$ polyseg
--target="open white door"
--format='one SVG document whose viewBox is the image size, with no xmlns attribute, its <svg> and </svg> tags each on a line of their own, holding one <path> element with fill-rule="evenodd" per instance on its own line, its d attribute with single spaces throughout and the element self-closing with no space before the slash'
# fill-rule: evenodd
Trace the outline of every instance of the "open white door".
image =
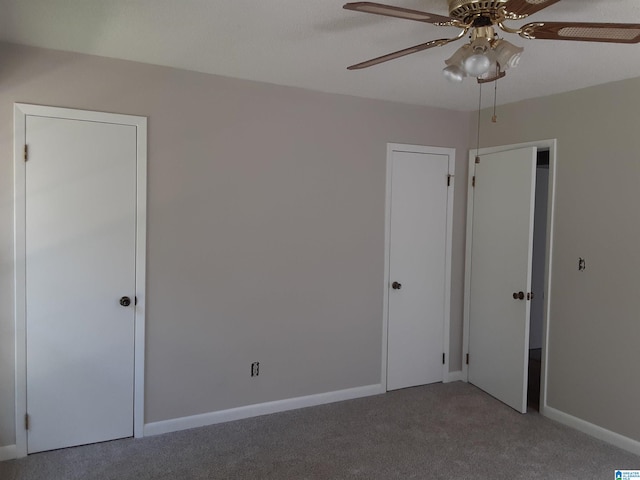
<svg viewBox="0 0 640 480">
<path fill-rule="evenodd" d="M 520 149 L 485 155 L 475 165 L 475 186 L 473 190 L 473 213 L 471 246 L 469 314 L 469 361 L 468 374 L 469 382 L 522 413 L 526 412 L 531 281 L 536 167 L 537 150 L 534 146 Z"/>
</svg>

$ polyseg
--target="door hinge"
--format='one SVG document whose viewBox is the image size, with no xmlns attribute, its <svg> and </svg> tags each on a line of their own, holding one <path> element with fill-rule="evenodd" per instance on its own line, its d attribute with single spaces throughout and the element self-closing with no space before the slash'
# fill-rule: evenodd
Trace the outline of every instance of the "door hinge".
<svg viewBox="0 0 640 480">
<path fill-rule="evenodd" d="M 26 143 L 24 146 L 24 160 L 25 162 L 28 161 L 28 146 Z"/>
<path fill-rule="evenodd" d="M 474 175 L 472 178 L 472 187 L 475 187 L 476 185 L 476 178 Z"/>
<path fill-rule="evenodd" d="M 447 176 L 447 185 L 448 187 L 451 186 L 451 180 L 453 177 L 453 175 L 449 174 Z"/>
<path fill-rule="evenodd" d="M 469 355 L 467 352 L 466 357 L 466 363 L 468 366 L 469 362 Z"/>
<path fill-rule="evenodd" d="M 476 155 L 475 160 L 475 164 L 480 164 L 480 156 L 478 155 Z"/>
<path fill-rule="evenodd" d="M 443 353 L 442 356 L 442 363 L 444 366 L 445 362 L 445 353 Z"/>
<path fill-rule="evenodd" d="M 24 422 L 25 430 L 29 430 L 30 424 L 30 418 L 29 414 L 25 414 L 24 418 Z"/>
</svg>

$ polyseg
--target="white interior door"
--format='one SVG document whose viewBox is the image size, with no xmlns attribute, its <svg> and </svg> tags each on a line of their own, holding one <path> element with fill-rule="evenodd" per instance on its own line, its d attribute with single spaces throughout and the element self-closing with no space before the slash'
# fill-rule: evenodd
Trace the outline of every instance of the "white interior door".
<svg viewBox="0 0 640 480">
<path fill-rule="evenodd" d="M 27 411 L 30 421 L 27 437 L 27 453 L 133 436 L 134 378 L 134 345 L 136 238 L 136 126 L 27 115 L 25 125 L 29 157 L 26 167 L 26 243 L 26 369 Z M 121 306 L 120 297 L 130 297 L 131 305 Z"/>
<path fill-rule="evenodd" d="M 447 281 L 447 242 L 448 196 L 447 177 L 449 170 L 450 155 L 398 151 L 392 151 L 391 156 L 391 194 L 389 260 L 387 361 L 387 389 L 392 390 L 442 381 Z"/>
<path fill-rule="evenodd" d="M 531 279 L 536 169 L 536 147 L 520 149 L 481 156 L 479 164 L 475 164 L 475 187 L 473 191 L 473 210 L 469 312 L 469 381 L 483 390 L 522 413 L 526 413 L 530 306 L 527 296 L 531 291 Z"/>
</svg>

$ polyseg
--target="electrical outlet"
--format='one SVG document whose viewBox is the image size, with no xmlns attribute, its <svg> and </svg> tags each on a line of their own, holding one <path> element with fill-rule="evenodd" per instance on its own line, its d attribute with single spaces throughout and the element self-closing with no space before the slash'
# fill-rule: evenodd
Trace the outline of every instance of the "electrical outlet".
<svg viewBox="0 0 640 480">
<path fill-rule="evenodd" d="M 251 365 L 251 377 L 254 377 L 259 375 L 259 371 L 260 363 L 258 362 L 253 362 Z"/>
</svg>

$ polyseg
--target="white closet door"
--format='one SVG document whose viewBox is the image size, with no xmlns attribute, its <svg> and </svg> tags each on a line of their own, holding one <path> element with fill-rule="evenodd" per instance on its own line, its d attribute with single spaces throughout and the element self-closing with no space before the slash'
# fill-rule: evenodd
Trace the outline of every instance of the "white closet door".
<svg viewBox="0 0 640 480">
<path fill-rule="evenodd" d="M 448 198 L 447 178 L 450 159 L 448 155 L 398 151 L 394 151 L 392 159 L 389 272 L 388 325 L 387 389 L 391 390 L 443 381 L 443 352 L 445 315 L 447 218 Z"/>
<path fill-rule="evenodd" d="M 136 238 L 136 126 L 27 115 L 26 120 L 26 141 L 29 151 L 26 173 L 26 293 L 27 409 L 30 420 L 27 442 L 28 453 L 133 436 L 135 259 Z M 131 304 L 125 307 L 119 302 L 122 297 L 130 297 Z"/>
</svg>

